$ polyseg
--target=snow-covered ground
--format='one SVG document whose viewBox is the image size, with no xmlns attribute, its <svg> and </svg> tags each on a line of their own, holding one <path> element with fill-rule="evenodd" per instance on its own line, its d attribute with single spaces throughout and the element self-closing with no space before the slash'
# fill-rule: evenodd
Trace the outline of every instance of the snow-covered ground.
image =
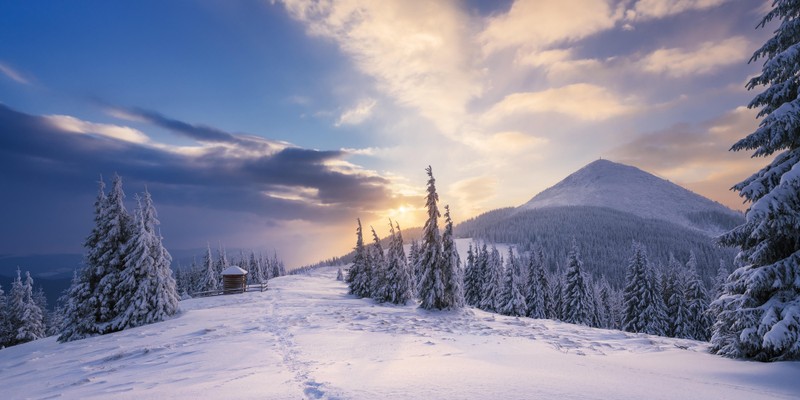
<svg viewBox="0 0 800 400">
<path fill-rule="evenodd" d="M 46 398 L 239 398 L 294 399 L 302 398 L 353 399 L 403 398 L 530 399 L 800 399 L 800 362 L 767 364 L 729 360 L 708 354 L 704 343 L 588 328 L 547 320 L 505 317 L 470 309 L 457 312 L 429 312 L 409 306 L 389 306 L 347 296 L 345 284 L 335 281 L 336 268 L 323 268 L 305 276 L 288 276 L 271 280 L 271 291 L 182 301 L 183 313 L 170 321 L 61 345 L 51 338 L 0 350 L 0 399 Z"/>
</svg>

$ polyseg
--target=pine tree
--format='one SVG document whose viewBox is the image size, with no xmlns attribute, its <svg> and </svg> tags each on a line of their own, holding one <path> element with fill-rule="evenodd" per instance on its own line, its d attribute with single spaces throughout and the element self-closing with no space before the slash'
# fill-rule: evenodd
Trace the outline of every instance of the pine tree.
<svg viewBox="0 0 800 400">
<path fill-rule="evenodd" d="M 350 293 L 360 297 L 368 297 L 369 289 L 369 261 L 367 257 L 367 250 L 364 245 L 363 240 L 362 227 L 360 219 L 357 219 L 357 231 L 356 229 L 357 240 L 355 248 L 355 254 L 352 266 L 348 270 L 347 281 Z"/>
<path fill-rule="evenodd" d="M 42 313 L 42 324 L 44 328 L 45 332 L 45 337 L 48 336 L 57 334 L 58 332 L 53 330 L 52 315 L 48 310 L 48 302 L 46 296 L 44 292 L 43 287 L 39 286 L 33 293 L 33 299 L 34 303 L 38 306 Z"/>
<path fill-rule="evenodd" d="M 443 276 L 445 284 L 445 302 L 448 309 L 457 309 L 465 306 L 464 293 L 464 273 L 461 264 L 459 255 L 454 241 L 453 228 L 453 223 L 450 214 L 449 206 L 445 204 L 445 228 L 442 237 L 442 260 Z"/>
<path fill-rule="evenodd" d="M 42 311 L 35 302 L 33 296 L 33 280 L 27 271 L 24 284 L 21 278 L 21 272 L 17 268 L 17 275 L 15 280 L 13 281 L 9 299 L 10 325 L 12 329 L 12 335 L 11 339 L 13 344 L 18 344 L 46 337 L 46 330 L 44 324 Z"/>
<path fill-rule="evenodd" d="M 501 305 L 502 298 L 503 280 L 504 274 L 503 261 L 496 247 L 493 246 L 491 252 L 487 252 L 487 257 L 484 257 L 486 261 L 486 274 L 482 291 L 482 298 L 480 308 L 486 311 L 497 312 Z"/>
<path fill-rule="evenodd" d="M 422 272 L 418 288 L 418 295 L 420 299 L 420 307 L 424 309 L 446 309 L 451 305 L 447 303 L 446 285 L 447 285 L 442 254 L 442 245 L 440 233 L 438 227 L 438 218 L 440 214 L 437 206 L 438 196 L 435 186 L 435 180 L 432 174 L 432 169 L 430 166 L 425 169 L 429 177 L 427 188 L 426 204 L 428 216 L 423 229 L 420 266 Z"/>
<path fill-rule="evenodd" d="M 690 327 L 694 322 L 689 314 L 687 300 L 686 281 L 686 277 L 679 262 L 671 256 L 667 271 L 665 271 L 664 278 L 666 282 L 664 286 L 667 299 L 666 303 L 668 319 L 668 329 L 666 333 L 667 336 L 681 338 L 690 338 Z"/>
<path fill-rule="evenodd" d="M 221 289 L 223 286 L 223 279 L 222 272 L 230 266 L 229 260 L 228 260 L 225 247 L 220 243 L 218 243 L 217 258 L 214 264 L 215 276 L 217 279 L 217 287 Z"/>
<path fill-rule="evenodd" d="M 404 304 L 413 298 L 411 272 L 407 263 L 405 253 L 403 247 L 403 237 L 398 223 L 395 228 L 390 220 L 390 226 L 391 236 L 389 249 L 387 255 L 388 266 L 387 271 L 388 295 L 387 300 L 392 303 L 397 304 Z"/>
<path fill-rule="evenodd" d="M 774 0 L 771 9 L 757 26 L 763 28 L 774 20 L 780 20 L 780 26 L 766 43 L 754 53 L 750 61 L 765 60 L 761 74 L 751 79 L 747 85 L 748 90 L 765 85 L 765 90 L 751 101 L 748 108 L 761 108 L 757 117 L 764 117 L 755 131 L 732 146 L 731 151 L 754 150 L 754 157 L 774 157 L 771 163 L 734 187 L 750 206 L 746 213 L 746 222 L 720 237 L 721 244 L 739 247 L 738 261 L 741 266 L 730 276 L 723 295 L 712 304 L 717 318 L 711 340 L 713 352 L 725 356 L 765 361 L 796 360 L 800 359 L 800 250 L 800 226 L 797 222 L 800 211 L 800 133 L 797 122 L 800 105 L 797 76 L 800 71 L 800 3 L 794 0 Z"/>
<path fill-rule="evenodd" d="M 542 264 L 541 253 L 533 253 L 529 259 L 528 266 L 528 277 L 526 286 L 526 302 L 527 310 L 525 315 L 531 318 L 535 318 L 539 319 L 546 318 L 545 293 L 546 288 L 542 284 L 546 282 L 546 278 Z"/>
<path fill-rule="evenodd" d="M 219 284 L 220 278 L 217 271 L 210 246 L 211 245 L 207 243 L 206 253 L 204 257 L 200 275 L 196 289 L 199 292 L 212 292 L 217 291 L 221 288 Z"/>
<path fill-rule="evenodd" d="M 171 256 L 162 244 L 162 238 L 156 228 L 160 223 L 149 192 L 145 191 L 142 198 L 137 197 L 137 208 L 134 220 L 134 229 L 126 246 L 128 250 L 125 259 L 125 266 L 120 275 L 118 290 L 119 299 L 116 304 L 115 317 L 111 324 L 111 330 L 120 330 L 161 321 L 177 313 L 179 300 L 175 282 L 170 268 Z"/>
<path fill-rule="evenodd" d="M 344 281 L 344 274 L 342 268 L 338 268 L 337 273 L 336 280 L 339 281 Z"/>
<path fill-rule="evenodd" d="M 478 306 L 480 299 L 480 292 L 481 286 L 480 272 L 477 265 L 475 252 L 473 249 L 472 243 L 470 242 L 467 253 L 467 262 L 464 269 L 465 271 L 464 287 L 465 299 L 466 304 L 473 306 Z"/>
<path fill-rule="evenodd" d="M 503 283 L 503 288 L 500 305 L 498 311 L 502 314 L 512 316 L 525 316 L 527 311 L 527 305 L 524 297 L 519 290 L 519 282 L 520 278 L 517 267 L 518 261 L 513 253 L 513 249 L 509 247 L 509 252 L 506 265 Z"/>
<path fill-rule="evenodd" d="M 421 264 L 421 248 L 418 240 L 412 240 L 409 250 L 408 259 L 409 268 L 411 272 L 412 276 L 413 285 L 412 286 L 412 291 L 416 296 L 417 292 L 417 288 L 422 275 Z"/>
<path fill-rule="evenodd" d="M 664 325 L 666 318 L 665 306 L 658 287 L 658 283 L 653 269 L 649 264 L 644 246 L 634 241 L 633 248 L 633 254 L 630 261 L 626 278 L 626 284 L 623 297 L 624 307 L 622 326 L 624 331 L 646 333 L 658 335 L 663 335 L 667 329 Z"/>
<path fill-rule="evenodd" d="M 730 274 L 730 272 L 724 260 L 721 259 L 719 262 L 719 266 L 715 277 L 713 291 L 713 298 L 716 299 L 720 297 L 724 293 L 725 289 L 725 285 L 728 278 Z"/>
<path fill-rule="evenodd" d="M 564 289 L 565 301 L 565 310 L 564 321 L 576 324 L 591 325 L 592 321 L 592 302 L 589 291 L 589 287 L 583 272 L 583 264 L 580 258 L 579 249 L 575 240 L 573 238 L 572 248 L 568 256 L 568 261 L 565 281 L 566 285 Z"/>
<path fill-rule="evenodd" d="M 709 317 L 708 308 L 708 296 L 704 285 L 697 272 L 697 264 L 693 253 L 691 253 L 690 260 L 687 264 L 685 301 L 687 308 L 688 325 L 687 338 L 704 341 L 709 340 L 709 334 L 712 323 Z"/>
<path fill-rule="evenodd" d="M 384 302 L 389 300 L 389 290 L 387 276 L 387 271 L 388 267 L 385 253 L 375 230 L 371 227 L 373 238 L 373 244 L 370 249 L 371 255 L 370 259 L 372 262 L 372 273 L 370 285 L 370 297 L 379 302 Z"/>
</svg>

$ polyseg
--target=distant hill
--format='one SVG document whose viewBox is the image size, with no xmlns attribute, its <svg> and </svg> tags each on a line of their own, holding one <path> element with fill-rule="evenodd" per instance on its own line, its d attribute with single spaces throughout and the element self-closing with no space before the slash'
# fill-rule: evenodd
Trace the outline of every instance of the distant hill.
<svg viewBox="0 0 800 400">
<path fill-rule="evenodd" d="M 491 211 L 457 225 L 454 230 L 459 237 L 470 237 L 491 242 L 515 244 L 521 250 L 526 251 L 540 245 L 544 250 L 551 270 L 564 263 L 573 237 L 580 246 L 584 263 L 596 275 L 605 275 L 611 283 L 619 287 L 623 282 L 633 239 L 646 245 L 650 260 L 658 264 L 666 264 L 670 253 L 685 263 L 691 250 L 697 256 L 699 273 L 708 283 L 715 274 L 721 259 L 730 266 L 736 250 L 718 246 L 712 237 L 743 222 L 743 216 L 739 213 L 672 183 L 636 168 L 604 160 L 598 160 L 587 165 L 555 185 L 539 193 L 524 205 Z"/>
</svg>

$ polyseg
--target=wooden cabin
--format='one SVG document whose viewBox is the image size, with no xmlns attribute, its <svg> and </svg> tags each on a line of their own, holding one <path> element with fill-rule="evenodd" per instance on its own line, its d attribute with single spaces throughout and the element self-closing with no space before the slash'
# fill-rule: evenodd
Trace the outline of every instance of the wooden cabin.
<svg viewBox="0 0 800 400">
<path fill-rule="evenodd" d="M 222 271 L 223 281 L 223 294 L 227 294 L 242 293 L 246 291 L 247 285 L 247 278 L 246 280 L 247 271 L 237 266 L 231 266 Z"/>
</svg>

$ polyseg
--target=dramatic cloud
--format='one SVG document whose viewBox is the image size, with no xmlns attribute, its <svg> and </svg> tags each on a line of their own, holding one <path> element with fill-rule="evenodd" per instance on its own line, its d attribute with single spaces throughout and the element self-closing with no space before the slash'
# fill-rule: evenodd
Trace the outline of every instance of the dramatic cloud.
<svg viewBox="0 0 800 400">
<path fill-rule="evenodd" d="M 399 200 L 389 188 L 388 180 L 350 164 L 347 170 L 331 167 L 347 154 L 340 151 L 322 151 L 288 147 L 262 154 L 238 152 L 233 157 L 226 147 L 207 146 L 194 155 L 172 150 L 169 146 L 151 143 L 145 134 L 131 128 L 87 122 L 68 116 L 31 116 L 0 105 L 0 147 L 6 169 L 20 171 L 12 180 L 60 180 L 62 185 L 106 173 L 117 172 L 129 181 L 142 182 L 159 189 L 160 202 L 252 213 L 262 217 L 279 220 L 310 219 L 336 220 L 349 217 L 356 212 L 371 212 L 392 206 Z M 253 141 L 213 128 L 203 128 L 202 132 L 215 132 L 215 138 L 224 138 L 227 144 Z M 195 133 L 194 125 L 162 117 L 156 120 L 160 126 L 166 121 L 183 132 Z M 209 135 L 197 135 L 205 140 Z"/>
<path fill-rule="evenodd" d="M 18 83 L 26 85 L 30 83 L 29 79 L 24 76 L 24 75 L 7 64 L 0 61 L 0 72 L 10 79 Z"/>
<path fill-rule="evenodd" d="M 748 40 L 741 36 L 737 36 L 718 42 L 703 42 L 696 49 L 690 50 L 678 48 L 659 49 L 643 58 L 640 62 L 642 69 L 648 72 L 668 75 L 674 77 L 680 77 L 711 73 L 722 67 L 733 65 L 742 65 L 748 61 L 750 54 L 750 48 Z"/>
</svg>

